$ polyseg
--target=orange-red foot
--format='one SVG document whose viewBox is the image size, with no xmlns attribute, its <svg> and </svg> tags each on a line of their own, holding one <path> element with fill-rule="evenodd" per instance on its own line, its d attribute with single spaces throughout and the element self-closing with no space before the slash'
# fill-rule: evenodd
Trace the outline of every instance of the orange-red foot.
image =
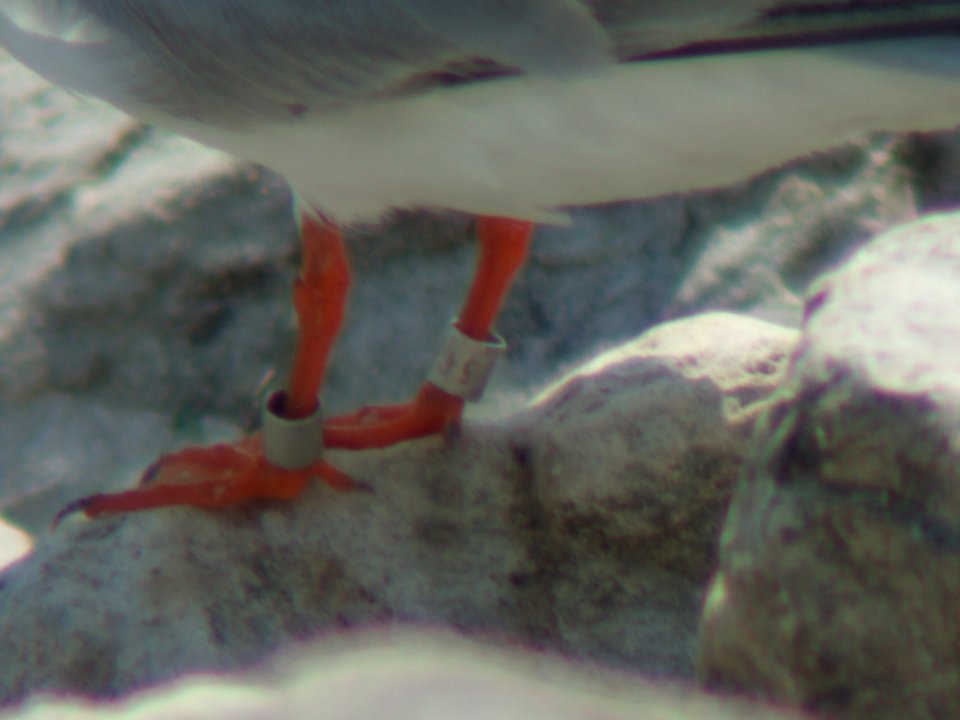
<svg viewBox="0 0 960 720">
<path fill-rule="evenodd" d="M 364 488 L 347 475 L 323 460 L 302 470 L 284 470 L 270 464 L 265 460 L 260 435 L 254 435 L 231 444 L 220 444 L 209 447 L 193 447 L 163 456 L 143 473 L 140 487 L 124 492 L 92 495 L 72 502 L 57 514 L 54 525 L 68 515 L 81 511 L 90 517 L 108 513 L 131 512 L 166 506 L 187 505 L 204 508 L 220 508 L 257 500 L 292 500 L 298 497 L 312 477 L 319 477 L 336 490 L 345 491 Z"/>
<path fill-rule="evenodd" d="M 349 414 L 328 419 L 324 424 L 324 446 L 329 447 L 359 449 L 384 447 L 403 441 L 433 434 L 452 435 L 458 430 L 464 407 L 464 401 L 427 382 L 412 402 L 400 405 L 366 407 Z"/>
</svg>

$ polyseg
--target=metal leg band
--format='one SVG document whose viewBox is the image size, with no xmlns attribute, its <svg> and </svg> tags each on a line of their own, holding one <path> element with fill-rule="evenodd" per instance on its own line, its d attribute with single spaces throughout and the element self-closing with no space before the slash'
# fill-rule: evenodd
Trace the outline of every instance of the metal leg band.
<svg viewBox="0 0 960 720">
<path fill-rule="evenodd" d="M 439 354 L 428 376 L 428 381 L 446 392 L 469 401 L 475 401 L 481 397 L 497 359 L 506 349 L 506 343 L 500 336 L 493 334 L 487 341 L 479 341 L 466 336 L 453 323 Z"/>
<path fill-rule="evenodd" d="M 283 411 L 286 398 L 285 392 L 281 390 L 269 394 L 264 401 L 261 413 L 264 450 L 267 461 L 278 468 L 289 470 L 299 470 L 310 466 L 323 456 L 323 426 L 322 409 L 318 399 L 317 410 L 307 418 L 291 419 L 283 417 Z"/>
</svg>

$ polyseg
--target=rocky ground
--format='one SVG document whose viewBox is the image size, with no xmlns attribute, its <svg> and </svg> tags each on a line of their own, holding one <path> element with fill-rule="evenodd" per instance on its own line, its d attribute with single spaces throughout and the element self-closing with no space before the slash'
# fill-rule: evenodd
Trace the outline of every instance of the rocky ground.
<svg viewBox="0 0 960 720">
<path fill-rule="evenodd" d="M 528 717 L 741 717 L 785 712 L 721 698 L 718 689 L 845 717 L 923 717 L 956 715 L 958 657 L 955 606 L 958 320 L 960 224 L 948 216 L 872 240 L 884 231 L 959 201 L 956 135 L 868 137 L 729 189 L 572 212 L 570 228 L 543 228 L 498 328 L 512 343 L 490 389 L 455 440 L 427 439 L 376 452 L 334 454 L 334 461 L 375 488 L 371 494 L 338 494 L 318 484 L 298 502 L 212 513 L 180 508 L 47 529 L 55 510 L 78 495 L 130 486 L 159 453 L 184 444 L 231 437 L 253 423 L 258 385 L 285 362 L 294 331 L 288 292 L 298 253 L 288 191 L 278 179 L 64 93 L 3 58 L 0 69 L 0 479 L 7 560 L 34 549 L 0 575 L 0 694 L 11 717 L 105 717 L 106 708 L 36 696 L 37 691 L 134 698 L 110 711 L 122 717 L 278 713 L 297 718 L 322 705 L 335 717 L 366 717 L 393 697 L 399 717 L 463 707 Z M 407 214 L 350 234 L 356 288 L 325 396 L 330 411 L 408 397 L 418 387 L 469 278 L 473 250 L 466 218 Z M 730 497 L 734 510 L 717 545 Z"/>
</svg>

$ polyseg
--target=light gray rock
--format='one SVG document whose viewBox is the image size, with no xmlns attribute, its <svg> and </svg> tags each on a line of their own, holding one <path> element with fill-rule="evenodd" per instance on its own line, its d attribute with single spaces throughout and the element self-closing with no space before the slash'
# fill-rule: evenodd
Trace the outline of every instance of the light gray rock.
<svg viewBox="0 0 960 720">
<path fill-rule="evenodd" d="M 754 420 L 765 398 L 778 386 L 796 331 L 737 316 L 716 313 L 658 326 L 636 341 L 602 354 L 543 392 L 523 416 L 531 438 L 528 458 L 538 502 L 550 510 L 541 516 L 534 548 L 540 559 L 538 573 L 549 570 L 550 584 L 536 593 L 551 600 L 549 610 L 564 641 L 562 649 L 575 654 L 585 653 L 635 666 L 638 658 L 653 658 L 666 650 L 651 671 L 687 676 L 685 655 L 675 654 L 677 641 L 694 652 L 684 617 L 699 612 L 702 588 L 714 566 L 714 547 L 722 514 L 748 447 Z"/>
<path fill-rule="evenodd" d="M 26 556 L 32 550 L 33 542 L 30 536 L 18 528 L 0 520 L 0 571 Z"/>
<path fill-rule="evenodd" d="M 0 713 L 3 720 L 201 720 L 283 718 L 287 720 L 365 720 L 386 716 L 398 720 L 448 720 L 452 718 L 548 720 L 778 720 L 799 719 L 798 715 L 770 706 L 713 696 L 676 683 L 656 683 L 633 674 L 602 672 L 596 668 L 564 662 L 543 653 L 524 653 L 489 644 L 469 643 L 448 635 L 377 632 L 347 639 L 332 637 L 306 645 L 259 669 L 229 678 L 201 674 L 155 690 L 140 693 L 121 702 L 97 703 L 38 697 L 16 712 Z"/>
<path fill-rule="evenodd" d="M 883 235 L 813 287 L 807 307 L 808 316 L 789 380 L 762 423 L 763 430 L 744 482 L 738 487 L 723 534 L 720 568 L 707 600 L 702 627 L 699 658 L 701 676 L 711 685 L 758 693 L 840 718 L 946 718 L 960 715 L 960 439 L 960 214 L 929 217 Z"/>
<path fill-rule="evenodd" d="M 717 313 L 670 323 L 601 356 L 547 389 L 523 411 L 495 422 L 467 422 L 457 440 L 430 438 L 379 451 L 331 453 L 331 460 L 375 489 L 372 493 L 338 493 L 318 483 L 297 500 L 216 512 L 179 508 L 73 523 L 39 539 L 34 552 L 0 577 L 0 698 L 8 702 L 40 690 L 116 695 L 191 671 L 242 668 L 291 642 L 327 631 L 383 624 L 411 623 L 499 637 L 660 675 L 691 677 L 694 639 L 703 587 L 713 564 L 714 538 L 758 412 L 780 379 L 796 337 L 795 331 L 744 317 Z"/>
</svg>

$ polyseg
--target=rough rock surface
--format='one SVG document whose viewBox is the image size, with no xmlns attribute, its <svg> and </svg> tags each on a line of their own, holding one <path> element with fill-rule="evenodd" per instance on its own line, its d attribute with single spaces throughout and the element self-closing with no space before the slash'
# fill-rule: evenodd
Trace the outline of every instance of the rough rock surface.
<svg viewBox="0 0 960 720">
<path fill-rule="evenodd" d="M 290 642 L 326 630 L 399 622 L 458 628 L 469 633 L 492 634 L 577 656 L 679 677 L 689 677 L 702 590 L 712 568 L 716 534 L 758 412 L 780 378 L 797 333 L 778 326 L 724 313 L 670 323 L 603 355 L 548 389 L 522 412 L 494 423 L 468 423 L 457 440 L 427 439 L 376 452 L 331 453 L 331 459 L 375 491 L 340 494 L 318 483 L 296 502 L 213 512 L 179 508 L 71 524 L 40 539 L 34 553 L 0 577 L 0 700 L 10 701 L 40 689 L 115 695 L 189 671 L 243 667 Z"/>
<path fill-rule="evenodd" d="M 792 366 L 791 377 L 767 415 L 747 477 L 738 488 L 723 535 L 720 568 L 706 604 L 700 647 L 701 674 L 711 685 L 745 689 L 842 718 L 946 718 L 960 715 L 960 443 L 960 215 L 933 216 L 887 233 L 813 287 L 803 337 Z"/>
<path fill-rule="evenodd" d="M 135 695 L 118 703 L 96 704 L 38 696 L 13 717 L 24 720 L 164 720 L 187 718 L 194 720 L 261 720 L 268 717 L 289 720 L 367 720 L 387 715 L 394 720 L 444 720 L 467 717 L 478 720 L 632 720 L 640 717 L 646 720 L 787 720 L 801 717 L 782 709 L 737 699 L 713 697 L 678 684 L 658 682 L 632 674 L 604 672 L 595 667 L 565 662 L 545 654 L 476 643 L 435 633 L 378 632 L 349 638 L 331 637 L 300 647 L 254 672 L 226 678 L 205 674 Z"/>
<path fill-rule="evenodd" d="M 28 534 L 16 527 L 0 520 L 0 570 L 19 560 L 29 553 L 33 546 L 32 539 Z"/>
</svg>

